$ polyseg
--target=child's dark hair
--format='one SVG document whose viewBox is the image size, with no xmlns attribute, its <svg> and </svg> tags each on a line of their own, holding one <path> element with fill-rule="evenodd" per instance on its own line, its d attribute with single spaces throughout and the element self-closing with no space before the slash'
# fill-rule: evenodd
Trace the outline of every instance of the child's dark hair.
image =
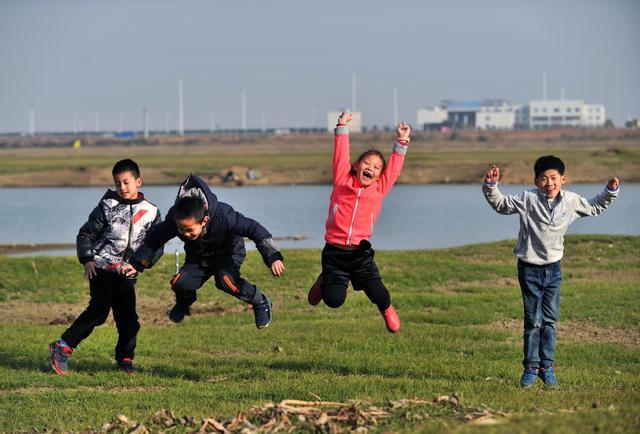
<svg viewBox="0 0 640 434">
<path fill-rule="evenodd" d="M 193 217 L 200 224 L 203 220 L 207 213 L 207 209 L 203 200 L 197 197 L 183 197 L 174 205 L 174 218 L 177 220 L 183 220 Z"/>
<path fill-rule="evenodd" d="M 558 171 L 560 175 L 564 175 L 565 169 L 565 165 L 561 159 L 553 155 L 547 155 L 539 158 L 535 163 L 534 167 L 535 177 L 538 178 L 541 174 L 547 170 L 554 169 Z"/>
<path fill-rule="evenodd" d="M 355 176 L 356 169 L 355 171 L 355 167 L 359 163 L 365 158 L 369 156 L 377 156 L 382 162 L 381 174 L 383 172 L 386 166 L 386 161 L 382 153 L 376 149 L 372 148 L 363 152 L 358 158 L 354 166 L 351 171 Z"/>
<path fill-rule="evenodd" d="M 140 178 L 140 172 L 138 164 L 134 161 L 130 159 L 124 159 L 115 163 L 112 170 L 112 177 L 122 173 L 127 172 L 131 172 L 135 179 Z"/>
</svg>

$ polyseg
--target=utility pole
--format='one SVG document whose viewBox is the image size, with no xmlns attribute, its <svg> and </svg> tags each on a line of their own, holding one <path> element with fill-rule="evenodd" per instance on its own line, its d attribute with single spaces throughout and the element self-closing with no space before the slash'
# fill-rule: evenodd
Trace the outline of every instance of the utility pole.
<svg viewBox="0 0 640 434">
<path fill-rule="evenodd" d="M 399 121 L 398 114 L 398 95 L 397 88 L 393 87 L 393 116 L 394 122 L 393 126 L 394 126 L 398 125 Z"/>
<path fill-rule="evenodd" d="M 29 133 L 30 137 L 35 135 L 35 111 L 33 107 L 31 107 L 29 111 Z"/>
<path fill-rule="evenodd" d="M 179 101 L 178 106 L 179 104 L 178 111 L 179 111 L 178 118 L 178 133 L 180 136 L 184 136 L 184 118 L 183 95 L 183 83 L 182 78 L 178 78 L 178 97 Z"/>
<path fill-rule="evenodd" d="M 357 110 L 357 103 L 356 88 L 356 84 L 357 78 L 356 73 L 352 73 L 352 105 L 351 110 L 354 114 Z"/>
<path fill-rule="evenodd" d="M 246 98 L 246 93 L 244 89 L 242 89 L 241 92 L 241 128 L 244 133 L 247 129 L 247 119 Z"/>
<path fill-rule="evenodd" d="M 147 108 L 143 108 L 143 137 L 146 139 L 150 138 L 149 137 L 149 114 Z"/>
</svg>

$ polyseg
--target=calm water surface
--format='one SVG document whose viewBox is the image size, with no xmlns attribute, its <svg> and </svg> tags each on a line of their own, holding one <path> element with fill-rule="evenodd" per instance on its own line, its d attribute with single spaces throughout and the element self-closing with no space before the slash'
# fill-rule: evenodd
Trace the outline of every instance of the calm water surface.
<svg viewBox="0 0 640 434">
<path fill-rule="evenodd" d="M 478 185 L 439 185 L 405 186 L 396 186 L 384 202 L 372 242 L 376 249 L 411 249 L 436 248 L 515 238 L 518 230 L 518 216 L 503 216 L 496 213 L 488 206 Z M 0 243 L 74 243 L 77 232 L 107 188 L 0 188 Z M 242 213 L 259 221 L 277 237 L 301 235 L 307 238 L 300 241 L 278 241 L 282 247 L 293 248 L 323 247 L 324 226 L 331 186 L 267 186 L 263 187 L 214 188 L 219 200 L 226 202 Z M 579 219 L 570 228 L 568 233 L 599 233 L 640 235 L 640 184 L 622 185 L 620 198 L 600 217 Z M 164 216 L 175 199 L 177 188 L 173 186 L 141 188 L 147 198 L 159 206 Z M 566 188 L 589 198 L 600 192 L 605 185 L 579 184 Z M 531 186 L 501 186 L 502 192 L 514 194 Z M 173 242 L 168 249 L 180 248 L 180 242 Z M 69 250 L 49 254 L 75 254 Z"/>
</svg>

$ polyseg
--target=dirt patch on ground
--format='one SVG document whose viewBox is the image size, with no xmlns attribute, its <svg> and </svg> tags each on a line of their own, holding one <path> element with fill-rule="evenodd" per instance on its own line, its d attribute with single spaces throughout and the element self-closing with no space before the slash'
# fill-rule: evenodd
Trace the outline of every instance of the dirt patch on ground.
<svg viewBox="0 0 640 434">
<path fill-rule="evenodd" d="M 38 303 L 18 300 L 0 303 L 0 323 L 22 323 L 42 325 L 70 325 L 87 306 L 84 304 L 52 303 Z M 166 325 L 171 323 L 167 315 L 168 311 L 171 307 L 171 302 L 149 298 L 138 298 L 137 305 L 140 324 Z M 191 317 L 214 315 L 222 315 L 246 312 L 251 306 L 241 304 L 231 307 L 223 307 L 210 303 L 196 303 L 191 310 Z M 114 319 L 110 313 L 107 323 L 112 324 Z"/>
<path fill-rule="evenodd" d="M 433 289 L 440 293 L 449 294 L 458 294 L 472 288 L 512 288 L 510 287 L 518 288 L 518 280 L 514 277 L 499 277 L 492 280 L 475 280 L 464 282 L 457 281 L 453 282 L 448 282 L 432 285 Z"/>
<path fill-rule="evenodd" d="M 594 324 L 580 321 L 560 321 L 558 324 L 558 336 L 564 340 L 577 341 L 595 343 L 593 342 L 614 343 L 630 346 L 640 346 L 640 330 L 636 329 L 623 329 L 599 326 Z M 477 326 L 478 328 L 486 330 L 500 330 L 509 332 L 514 334 L 521 335 L 523 328 L 522 320 L 518 319 L 505 319 L 486 325 Z"/>
</svg>

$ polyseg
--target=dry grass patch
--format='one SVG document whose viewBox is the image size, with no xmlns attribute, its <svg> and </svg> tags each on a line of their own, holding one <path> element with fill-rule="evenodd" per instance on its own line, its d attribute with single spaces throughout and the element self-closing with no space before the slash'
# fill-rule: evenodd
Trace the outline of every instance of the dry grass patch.
<svg viewBox="0 0 640 434">
<path fill-rule="evenodd" d="M 561 339 L 571 341 L 577 341 L 587 343 L 613 343 L 636 347 L 640 346 L 640 329 L 624 329 L 599 326 L 591 323 L 580 321 L 560 321 L 557 325 L 558 335 Z M 488 324 L 478 325 L 473 327 L 485 330 L 500 330 L 520 336 L 523 330 L 523 323 L 521 319 L 504 319 Z"/>
<path fill-rule="evenodd" d="M 86 307 L 86 303 L 79 304 L 59 303 L 37 303 L 29 301 L 14 300 L 0 303 L 0 322 L 12 324 L 59 325 L 70 325 Z M 166 325 L 174 324 L 168 318 L 168 312 L 172 305 L 170 300 L 159 300 L 154 298 L 138 297 L 137 302 L 137 310 L 141 324 Z M 218 305 L 212 302 L 207 303 L 198 303 L 191 308 L 191 317 L 245 313 L 250 306 L 240 305 L 231 307 Z M 111 313 L 105 323 L 109 324 L 115 323 Z"/>
</svg>

